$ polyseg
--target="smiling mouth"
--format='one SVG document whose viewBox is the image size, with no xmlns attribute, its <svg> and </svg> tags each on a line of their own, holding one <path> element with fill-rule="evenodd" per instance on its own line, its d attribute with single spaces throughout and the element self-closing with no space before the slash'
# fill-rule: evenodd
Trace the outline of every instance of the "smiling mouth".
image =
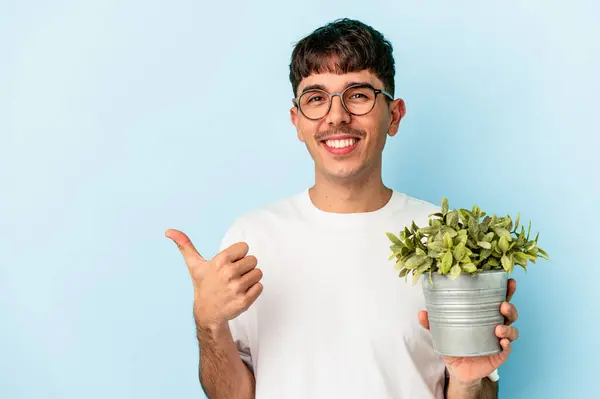
<svg viewBox="0 0 600 399">
<path fill-rule="evenodd" d="M 360 140 L 359 138 L 346 138 L 344 139 L 329 139 L 321 141 L 326 150 L 332 154 L 337 155 L 345 155 L 350 153 L 357 147 Z"/>
</svg>

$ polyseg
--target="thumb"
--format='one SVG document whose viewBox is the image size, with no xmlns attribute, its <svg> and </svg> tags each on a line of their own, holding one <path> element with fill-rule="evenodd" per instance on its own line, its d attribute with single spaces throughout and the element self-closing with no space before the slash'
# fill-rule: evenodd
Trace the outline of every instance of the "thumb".
<svg viewBox="0 0 600 399">
<path fill-rule="evenodd" d="M 429 330 L 429 327 L 428 312 L 423 310 L 418 313 L 418 317 L 420 325 L 425 329 Z"/>
<path fill-rule="evenodd" d="M 196 249 L 188 236 L 184 233 L 178 230 L 172 229 L 166 229 L 165 236 L 173 241 L 177 246 L 181 252 L 188 267 L 190 267 L 198 262 L 207 262 L 200 254 Z"/>
</svg>

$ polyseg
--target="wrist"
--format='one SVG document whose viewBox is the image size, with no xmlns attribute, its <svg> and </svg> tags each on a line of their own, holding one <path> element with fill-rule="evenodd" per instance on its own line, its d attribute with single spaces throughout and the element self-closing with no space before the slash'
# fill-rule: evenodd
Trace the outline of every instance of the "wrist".
<svg viewBox="0 0 600 399">
<path fill-rule="evenodd" d="M 470 388 L 479 387 L 482 383 L 482 379 L 468 380 L 460 380 L 456 378 L 452 377 L 450 377 L 450 382 L 457 386 L 457 387 L 466 388 Z"/>
<path fill-rule="evenodd" d="M 215 340 L 229 333 L 229 324 L 226 322 L 207 322 L 201 323 L 196 320 L 196 326 L 198 337 L 211 338 L 209 339 Z"/>
<path fill-rule="evenodd" d="M 454 377 L 450 376 L 449 380 L 448 393 L 448 399 L 455 398 L 465 399 L 470 398 L 478 398 L 483 386 L 483 379 L 467 380 L 460 380 Z"/>
</svg>

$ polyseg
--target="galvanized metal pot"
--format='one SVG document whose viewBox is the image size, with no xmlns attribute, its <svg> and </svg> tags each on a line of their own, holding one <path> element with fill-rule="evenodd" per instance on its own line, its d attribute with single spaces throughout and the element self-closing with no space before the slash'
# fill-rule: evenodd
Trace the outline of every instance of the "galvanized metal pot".
<svg viewBox="0 0 600 399">
<path fill-rule="evenodd" d="M 451 280 L 448 275 L 441 275 L 436 273 L 432 274 L 433 286 L 430 281 L 429 274 L 425 274 L 421 279 L 433 342 L 434 350 L 440 355 L 464 357 L 490 355 L 501 351 L 501 347 L 495 333 L 496 326 L 504 323 L 504 318 L 500 312 L 501 303 L 506 300 L 507 282 L 507 273 L 503 270 L 483 271 L 474 277 L 464 272 L 456 280 Z"/>
</svg>

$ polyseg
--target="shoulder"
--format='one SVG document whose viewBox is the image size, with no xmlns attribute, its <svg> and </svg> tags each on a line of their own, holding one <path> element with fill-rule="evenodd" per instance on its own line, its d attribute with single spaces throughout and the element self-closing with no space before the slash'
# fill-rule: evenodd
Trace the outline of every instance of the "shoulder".
<svg viewBox="0 0 600 399">
<path fill-rule="evenodd" d="M 396 191 L 396 194 L 399 199 L 398 202 L 402 205 L 398 208 L 403 214 L 418 219 L 428 218 L 432 213 L 436 213 L 441 211 L 441 206 L 440 206 L 428 201 L 402 192 Z"/>
<path fill-rule="evenodd" d="M 225 234 L 222 245 L 239 241 L 245 241 L 249 239 L 248 233 L 255 234 L 259 230 L 263 230 L 274 224 L 279 224 L 283 220 L 289 220 L 300 215 L 300 194 L 293 194 L 270 202 L 254 209 L 243 213 L 237 216 L 230 225 Z"/>
</svg>

